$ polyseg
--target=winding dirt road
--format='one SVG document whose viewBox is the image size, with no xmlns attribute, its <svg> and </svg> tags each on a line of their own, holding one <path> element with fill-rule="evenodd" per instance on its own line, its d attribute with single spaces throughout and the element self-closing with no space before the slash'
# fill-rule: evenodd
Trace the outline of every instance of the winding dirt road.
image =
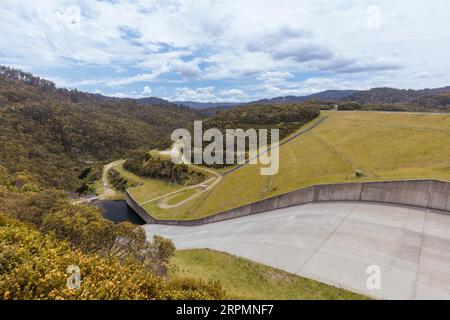
<svg viewBox="0 0 450 320">
<path fill-rule="evenodd" d="M 98 196 L 98 199 L 104 200 L 115 196 L 116 195 L 116 191 L 112 188 L 109 186 L 108 179 L 108 173 L 110 169 L 117 165 L 119 165 L 125 162 L 125 160 L 118 160 L 113 162 L 112 162 L 104 166 L 102 176 L 103 189 L 103 193 Z"/>
</svg>

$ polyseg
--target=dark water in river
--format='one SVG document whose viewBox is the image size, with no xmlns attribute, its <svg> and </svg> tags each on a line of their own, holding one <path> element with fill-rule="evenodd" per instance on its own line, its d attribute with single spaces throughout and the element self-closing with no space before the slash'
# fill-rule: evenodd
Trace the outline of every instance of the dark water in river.
<svg viewBox="0 0 450 320">
<path fill-rule="evenodd" d="M 94 204 L 103 208 L 104 210 L 104 217 L 116 223 L 128 221 L 134 224 L 141 225 L 145 224 L 144 220 L 141 219 L 136 212 L 127 205 L 125 201 L 121 200 L 122 201 L 98 201 Z"/>
</svg>

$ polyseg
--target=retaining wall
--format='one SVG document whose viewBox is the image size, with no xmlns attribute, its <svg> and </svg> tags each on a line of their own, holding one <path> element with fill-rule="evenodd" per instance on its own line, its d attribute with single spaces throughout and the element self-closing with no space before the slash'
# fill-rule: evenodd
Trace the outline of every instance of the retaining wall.
<svg viewBox="0 0 450 320">
<path fill-rule="evenodd" d="M 226 211 L 195 220 L 159 220 L 155 219 L 135 201 L 130 194 L 126 191 L 126 201 L 131 208 L 148 223 L 159 224 L 191 226 L 200 225 L 269 211 L 307 203 L 333 201 L 355 201 L 376 202 L 411 206 L 450 212 L 450 182 L 435 180 L 407 180 L 403 181 L 364 182 L 356 183 L 349 183 L 318 185 L 308 187 Z"/>
<path fill-rule="evenodd" d="M 148 224 L 151 223 L 157 223 L 157 220 L 152 217 L 142 206 L 138 204 L 128 191 L 126 189 L 125 193 L 126 197 L 126 203 Z"/>
</svg>

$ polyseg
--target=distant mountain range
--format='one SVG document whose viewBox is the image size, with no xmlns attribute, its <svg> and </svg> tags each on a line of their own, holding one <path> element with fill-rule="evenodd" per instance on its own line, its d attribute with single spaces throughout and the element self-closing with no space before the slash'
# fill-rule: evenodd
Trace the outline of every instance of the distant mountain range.
<svg viewBox="0 0 450 320">
<path fill-rule="evenodd" d="M 176 104 L 160 98 L 154 97 L 147 97 L 145 98 L 137 99 L 137 103 L 143 105 L 172 105 Z"/>
<path fill-rule="evenodd" d="M 363 104 L 404 104 L 430 106 L 446 106 L 450 105 L 450 86 L 441 88 L 417 90 L 404 90 L 389 88 L 376 88 L 364 91 L 357 91 L 345 99 L 357 102 Z"/>
<path fill-rule="evenodd" d="M 257 104 L 297 103 L 309 101 L 329 101 L 342 102 L 349 101 L 358 103 L 362 105 L 375 105 L 398 104 L 413 106 L 419 106 L 425 110 L 429 109 L 438 110 L 443 109 L 447 110 L 450 109 L 450 86 L 440 88 L 416 90 L 409 89 L 381 88 L 375 88 L 368 90 L 329 90 L 305 96 L 286 96 L 264 99 L 242 103 L 216 102 L 176 101 L 169 101 L 155 97 L 150 97 L 139 99 L 109 97 L 98 94 L 87 93 L 76 90 L 69 90 L 56 88 L 53 82 L 33 76 L 34 75 L 5 67 L 0 66 L 0 77 L 5 80 L 18 81 L 33 86 L 38 87 L 47 92 L 56 92 L 61 96 L 66 96 L 73 102 L 89 101 L 104 104 L 129 103 L 135 101 L 138 105 L 166 106 L 177 107 L 182 106 L 193 109 L 200 110 L 218 110 L 232 107 L 240 105 Z"/>
<path fill-rule="evenodd" d="M 218 109 L 227 108 L 240 105 L 253 104 L 268 104 L 291 103 L 297 103 L 309 101 L 334 101 L 339 102 L 350 101 L 359 103 L 363 105 L 374 104 L 401 104 L 415 106 L 420 106 L 424 108 L 433 107 L 449 108 L 450 104 L 450 86 L 440 88 L 416 90 L 409 89 L 381 88 L 375 88 L 368 90 L 329 90 L 305 96 L 285 96 L 259 100 L 242 103 L 204 103 L 189 101 L 177 101 L 172 103 L 183 105 L 196 109 Z"/>
<path fill-rule="evenodd" d="M 187 106 L 194 109 L 199 109 L 220 108 L 226 108 L 238 105 L 239 103 L 218 102 L 206 102 L 184 101 L 173 101 L 175 104 Z"/>
<path fill-rule="evenodd" d="M 278 97 L 267 99 L 263 99 L 252 102 L 253 103 L 287 103 L 302 102 L 312 100 L 328 101 L 333 100 L 342 100 L 348 98 L 358 91 L 355 90 L 329 90 L 321 92 L 305 96 L 288 96 Z"/>
<path fill-rule="evenodd" d="M 351 101 L 363 104 L 410 104 L 414 105 L 426 103 L 435 106 L 450 105 L 450 86 L 446 87 L 433 89 L 414 90 L 410 89 L 409 90 L 389 88 L 375 88 L 368 90 L 329 90 L 306 96 L 293 96 L 277 97 L 269 99 L 264 99 L 253 102 L 254 103 L 288 103 L 309 101 L 313 100 L 326 101 Z"/>
<path fill-rule="evenodd" d="M 341 100 L 347 98 L 357 91 L 353 90 L 328 90 L 326 91 L 306 96 L 292 96 L 278 97 L 247 102 L 238 103 L 224 102 L 207 102 L 185 101 L 169 101 L 153 97 L 138 99 L 138 103 L 146 105 L 160 104 L 158 105 L 167 104 L 173 104 L 190 107 L 189 108 L 201 110 L 206 109 L 223 109 L 241 105 L 250 104 L 292 103 L 298 102 L 302 102 L 310 100 L 320 100 L 324 101 L 335 100 Z"/>
</svg>

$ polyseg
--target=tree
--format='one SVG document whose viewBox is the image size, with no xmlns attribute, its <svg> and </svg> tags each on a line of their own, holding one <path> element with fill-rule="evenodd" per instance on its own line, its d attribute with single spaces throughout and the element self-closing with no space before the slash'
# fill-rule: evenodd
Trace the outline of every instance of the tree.
<svg viewBox="0 0 450 320">
<path fill-rule="evenodd" d="M 154 234 L 153 241 L 146 246 L 142 253 L 143 263 L 150 270 L 155 274 L 162 276 L 167 275 L 167 267 L 169 263 L 175 252 L 175 246 L 171 240 L 155 235 Z"/>
</svg>

